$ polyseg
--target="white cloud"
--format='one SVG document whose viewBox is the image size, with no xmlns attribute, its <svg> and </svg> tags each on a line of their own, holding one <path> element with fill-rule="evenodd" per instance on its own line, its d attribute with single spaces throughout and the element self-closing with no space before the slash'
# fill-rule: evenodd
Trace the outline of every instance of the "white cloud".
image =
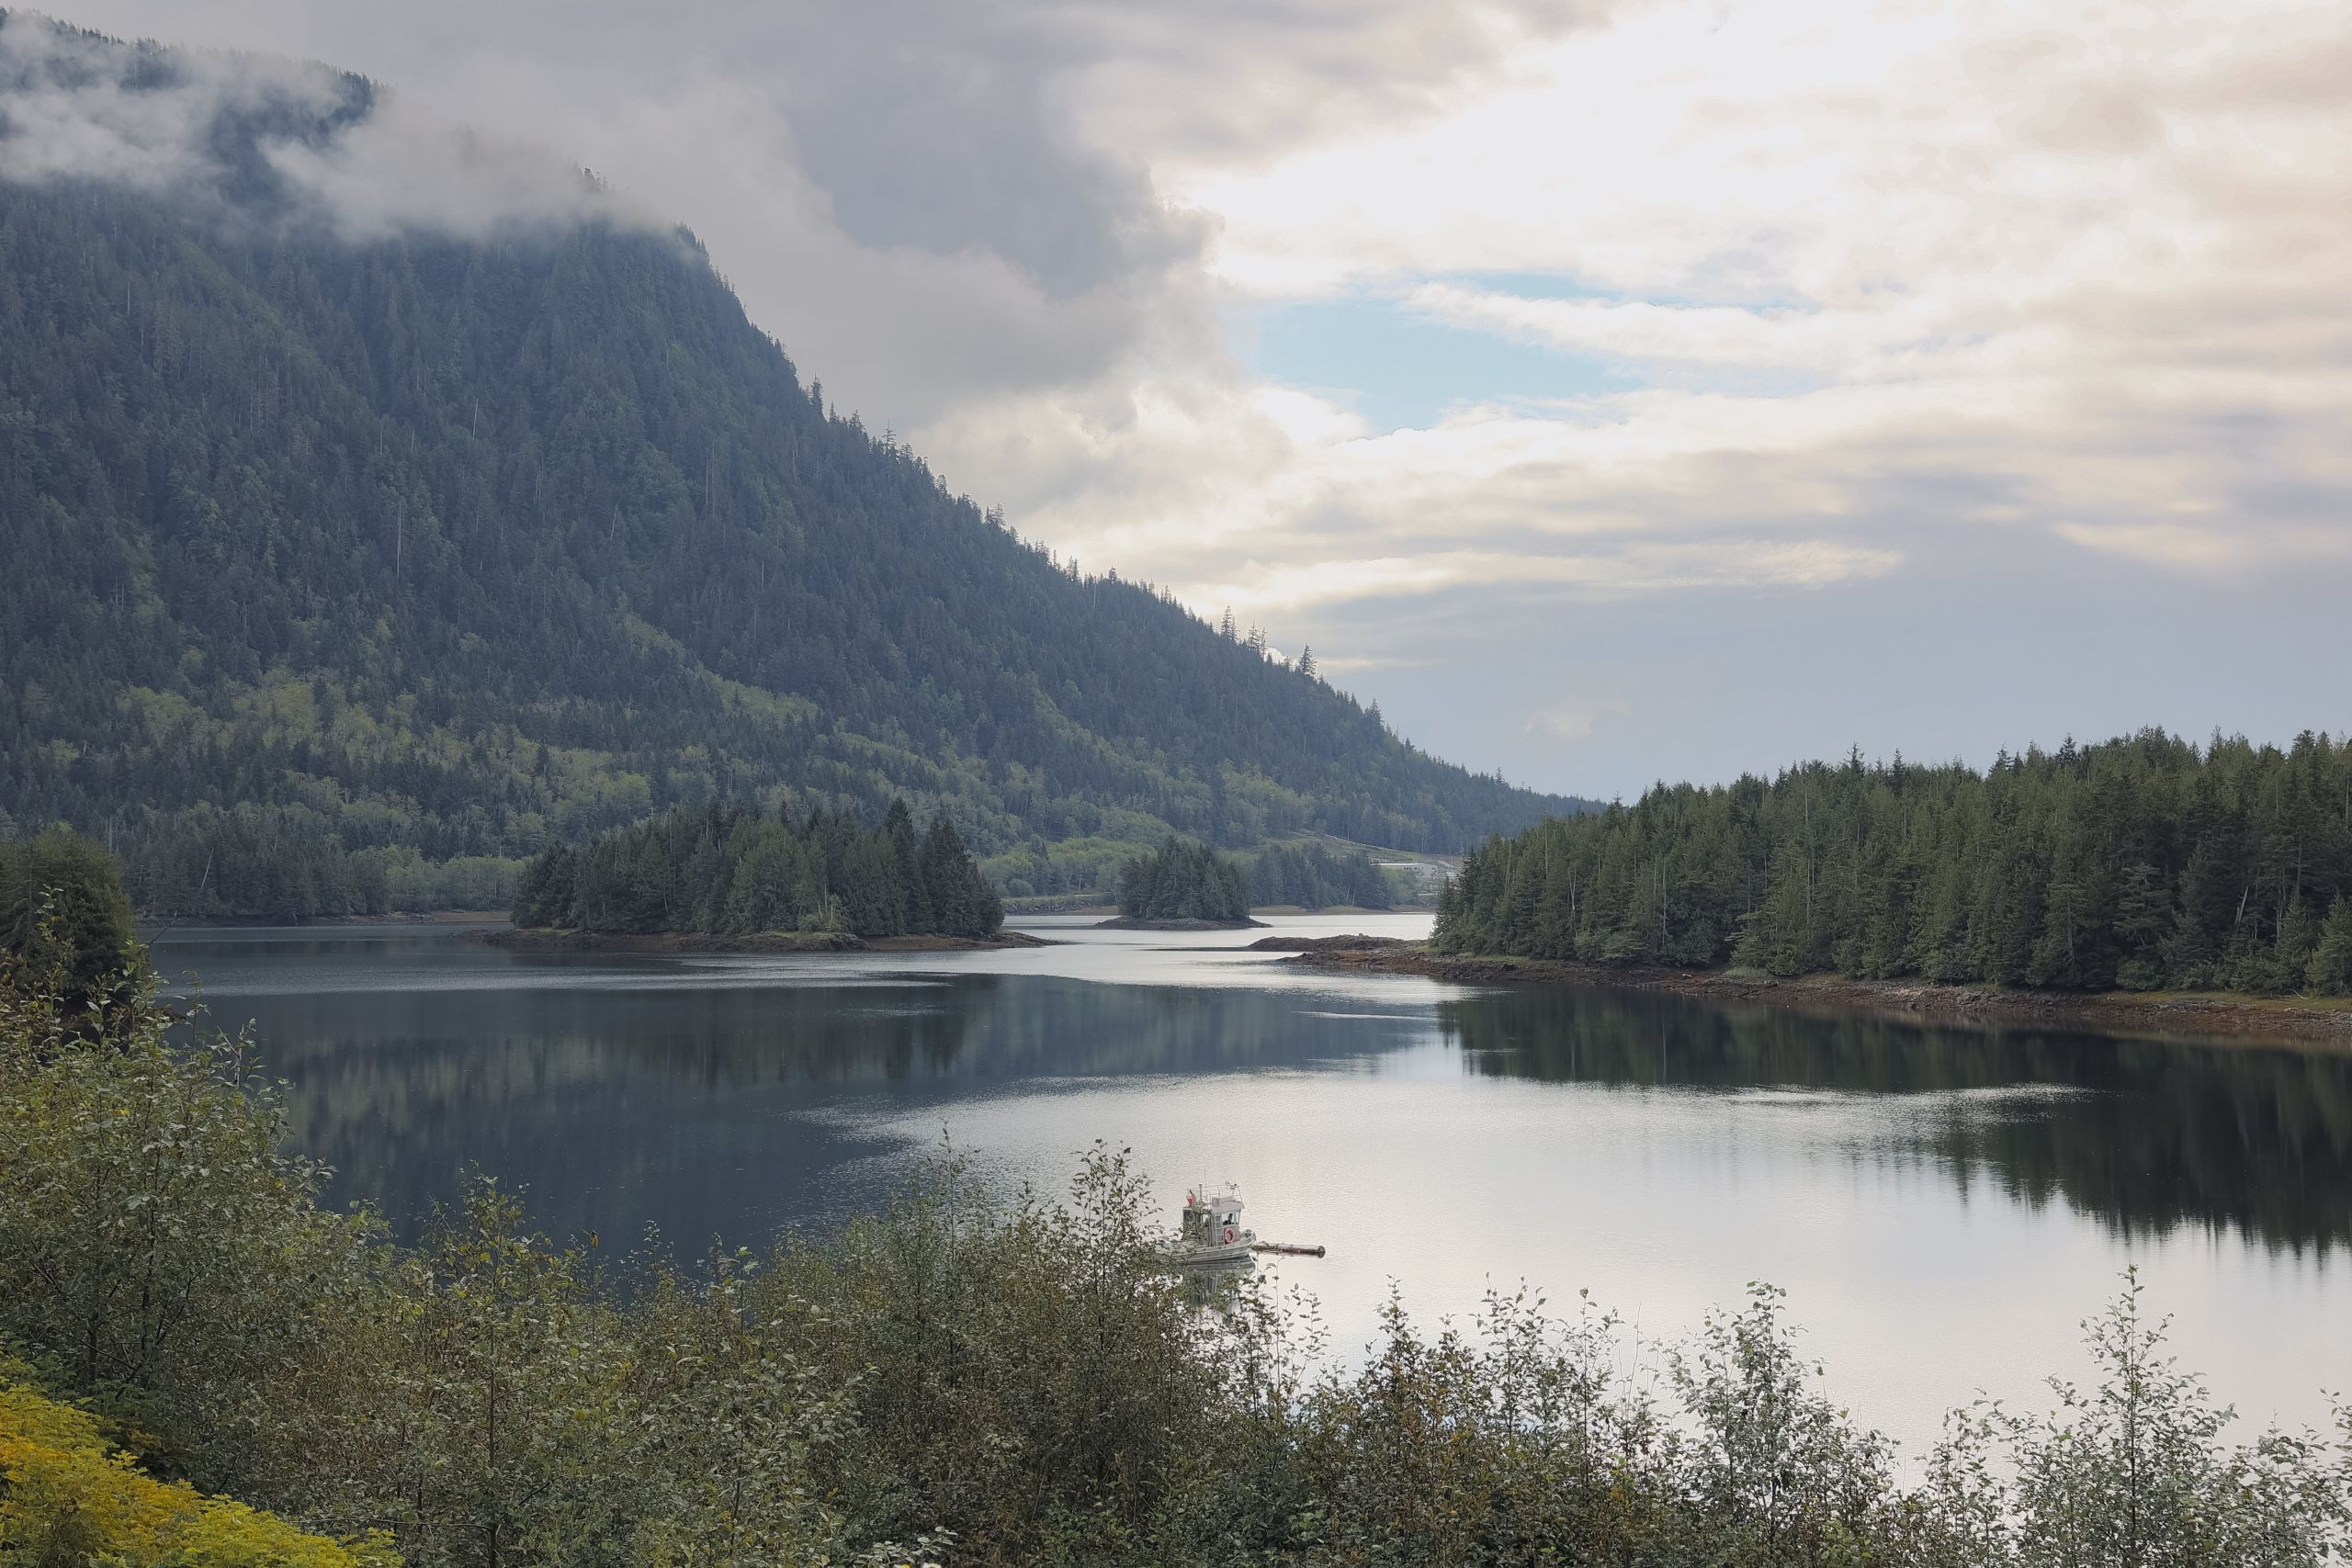
<svg viewBox="0 0 2352 1568">
<path fill-rule="evenodd" d="M 1251 559 L 1238 579 L 1176 585 L 1193 601 L 1228 604 L 1253 615 L 1366 600 L 1419 596 L 1457 588 L 1508 584 L 1514 592 L 1546 586 L 1585 593 L 1628 594 L 1699 588 L 1808 589 L 1883 575 L 1901 562 L 1895 552 L 1818 539 L 1722 539 L 1701 542 L 1621 541 L 1581 552 L 1549 554 L 1532 550 L 1465 550 L 1293 564 Z"/>
<path fill-rule="evenodd" d="M 2150 563 L 2211 581 L 2214 573 L 2241 578 L 2261 576 L 2283 567 L 2308 569 L 2314 563 L 2340 569 L 2352 562 L 2352 521 L 2331 525 L 2232 529 L 2227 521 L 2207 518 L 2185 522 L 2121 522 L 2100 525 L 2061 523 L 2054 529 L 2060 537 L 2088 549 Z"/>
<path fill-rule="evenodd" d="M 1524 736 L 1542 737 L 1557 745 L 1571 748 L 1591 739 L 1601 724 L 1610 717 L 1625 716 L 1631 712 L 1630 705 L 1622 698 L 1557 700 L 1532 710 L 1521 729 Z"/>
<path fill-rule="evenodd" d="M 430 230 L 468 235 L 595 217 L 661 227 L 659 216 L 598 187 L 582 169 L 537 141 L 490 136 L 409 105 L 401 97 L 324 64 L 264 54 L 146 48 L 130 54 L 112 41 L 21 13 L 0 24 L 0 178 L 36 184 L 92 179 L 198 201 L 256 200 L 256 183 L 273 175 L 288 216 L 324 220 L 352 239 L 371 239 L 400 231 Z M 245 135 L 221 133 L 234 124 L 261 127 Z"/>
</svg>

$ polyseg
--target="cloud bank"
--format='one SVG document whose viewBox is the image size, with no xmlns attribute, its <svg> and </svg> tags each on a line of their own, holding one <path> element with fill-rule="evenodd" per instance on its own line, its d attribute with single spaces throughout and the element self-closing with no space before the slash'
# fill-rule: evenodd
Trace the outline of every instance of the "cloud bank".
<svg viewBox="0 0 2352 1568">
<path fill-rule="evenodd" d="M 125 45 L 38 15 L 0 13 L 0 177 L 31 184 L 96 180 L 175 197 L 236 219 L 320 223 L 354 241 L 422 230 L 467 236 L 589 219 L 656 224 L 652 212 L 607 193 L 587 172 L 533 141 L 497 138 L 412 108 L 404 100 L 348 72 L 275 55 Z"/>
</svg>

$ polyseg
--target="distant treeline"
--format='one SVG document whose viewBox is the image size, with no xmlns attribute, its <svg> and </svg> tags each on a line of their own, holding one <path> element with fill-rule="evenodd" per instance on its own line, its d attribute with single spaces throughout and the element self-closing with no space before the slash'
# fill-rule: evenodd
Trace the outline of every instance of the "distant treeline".
<svg viewBox="0 0 2352 1568">
<path fill-rule="evenodd" d="M 1337 855 L 1320 844 L 1270 845 L 1258 852 L 1249 871 L 1251 902 L 1262 906 L 1295 906 L 1312 909 L 1344 905 L 1378 909 L 1390 908 L 1391 899 L 1386 879 L 1363 850 Z"/>
<path fill-rule="evenodd" d="M 1201 843 L 1170 836 L 1156 852 L 1129 863 L 1122 875 L 1119 889 L 1120 914 L 1130 919 L 1190 919 L 1239 921 L 1248 919 L 1250 904 L 1250 880 L 1237 863 Z"/>
<path fill-rule="evenodd" d="M 1001 903 L 944 814 L 919 836 L 905 803 L 899 800 L 875 829 L 862 829 L 847 814 L 818 810 L 801 821 L 745 807 L 676 808 L 642 824 L 602 835 L 577 848 L 557 847 L 534 859 L 515 892 L 513 915 L 518 926 L 628 933 L 746 934 L 775 931 L 842 930 L 865 938 L 922 933 L 981 938 L 1001 926 Z"/>
<path fill-rule="evenodd" d="M 1813 972 L 2045 987 L 2352 992 L 2352 745 L 2306 733 L 2287 750 L 2218 737 L 2207 749 L 2152 729 L 2102 744 L 2003 756 L 1984 774 L 1957 764 L 1805 763 L 1770 782 L 1750 775 L 1727 787 L 1656 786 L 1636 804 L 1487 840 L 1442 897 L 1434 940 L 1442 949 L 1612 963 L 1751 966 L 1784 976 Z"/>
<path fill-rule="evenodd" d="M 243 801 L 231 807 L 204 804 L 168 813 L 143 811 L 122 818 L 107 837 L 124 866 L 124 883 L 134 906 L 146 914 L 199 918 L 266 919 L 299 921 L 319 917 L 448 909 L 494 910 L 508 908 L 526 859 L 493 855 L 460 855 L 441 861 L 427 860 L 413 844 L 391 842 L 351 848 L 330 818 L 302 806 L 264 806 Z"/>
</svg>

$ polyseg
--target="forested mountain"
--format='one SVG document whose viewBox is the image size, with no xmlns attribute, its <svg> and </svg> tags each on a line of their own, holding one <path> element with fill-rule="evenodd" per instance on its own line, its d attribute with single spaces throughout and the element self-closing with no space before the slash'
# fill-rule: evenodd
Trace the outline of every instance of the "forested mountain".
<svg viewBox="0 0 2352 1568">
<path fill-rule="evenodd" d="M 10 569 L 0 576 L 0 810 L 26 829 L 62 818 L 107 841 L 146 908 L 286 914 L 494 895 L 516 858 L 682 804 L 736 798 L 876 815 L 894 796 L 949 816 L 1013 893 L 1099 876 L 1108 843 L 1144 845 L 1174 829 L 1235 847 L 1300 829 L 1415 849 L 1451 850 L 1573 806 L 1439 762 L 1400 740 L 1358 702 L 1218 631 L 1148 586 L 1077 574 L 941 483 L 916 454 L 833 408 L 746 315 L 691 237 L 594 220 L 473 242 L 418 233 L 357 243 L 285 209 L 262 138 L 330 139 L 374 101 L 356 77 L 332 117 L 286 105 L 211 126 L 218 188 L 166 199 L 92 183 L 0 184 L 0 501 Z M 148 91 L 178 67 L 155 51 L 120 56 L 121 90 Z"/>
<path fill-rule="evenodd" d="M 2207 749 L 2154 730 L 2097 745 L 2001 757 L 1984 774 L 1955 765 L 1814 763 L 1724 787 L 1657 786 L 1636 804 L 1487 841 L 1441 901 L 1436 941 L 1446 950 L 1625 963 L 1753 966 L 1782 975 L 1819 972 L 2056 987 L 2352 992 L 2352 744 L 2306 733 L 2288 750 L 2217 738 Z"/>
</svg>

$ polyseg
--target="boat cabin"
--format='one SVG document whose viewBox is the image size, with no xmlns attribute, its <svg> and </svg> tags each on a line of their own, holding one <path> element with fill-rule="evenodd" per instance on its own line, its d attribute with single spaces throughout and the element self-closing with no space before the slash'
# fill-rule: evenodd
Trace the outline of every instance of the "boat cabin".
<svg viewBox="0 0 2352 1568">
<path fill-rule="evenodd" d="M 1236 1189 L 1228 1185 L 1214 1192 L 1199 1187 L 1188 1192 L 1182 1218 L 1182 1242 L 1187 1247 L 1201 1250 L 1245 1247 L 1251 1235 L 1240 1226 L 1243 1203 Z"/>
</svg>

